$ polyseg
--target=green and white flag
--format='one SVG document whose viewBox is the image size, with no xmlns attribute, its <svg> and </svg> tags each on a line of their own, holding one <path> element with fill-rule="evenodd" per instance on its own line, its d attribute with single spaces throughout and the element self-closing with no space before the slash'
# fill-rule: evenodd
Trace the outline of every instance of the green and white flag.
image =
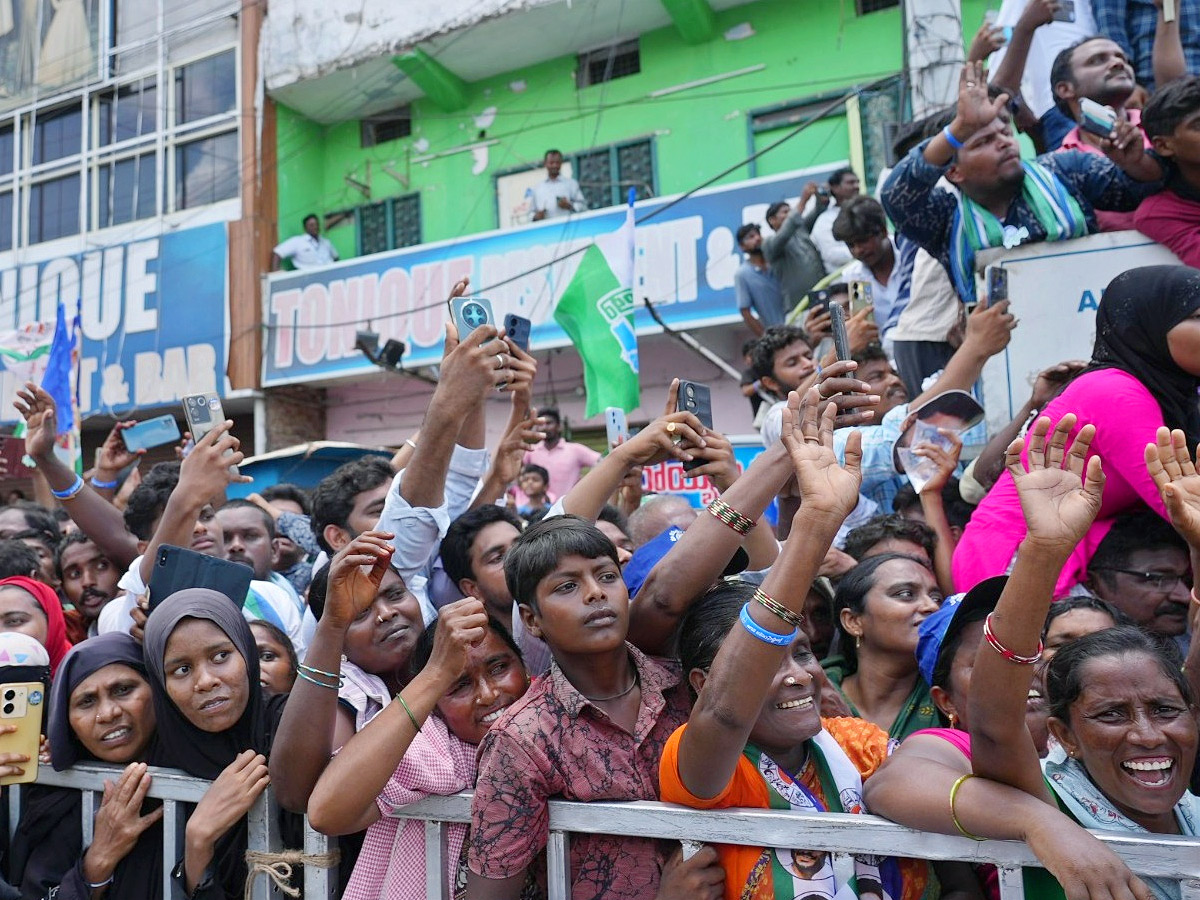
<svg viewBox="0 0 1200 900">
<path fill-rule="evenodd" d="M 634 326 L 632 287 L 634 262 L 634 228 L 633 193 L 631 189 L 625 222 L 608 245 L 614 247 L 611 259 L 597 243 L 587 248 L 575 273 L 555 307 L 554 318 L 570 338 L 583 360 L 586 395 L 586 417 L 597 415 L 608 407 L 620 407 L 628 413 L 640 405 L 640 394 L 637 341 Z"/>
</svg>

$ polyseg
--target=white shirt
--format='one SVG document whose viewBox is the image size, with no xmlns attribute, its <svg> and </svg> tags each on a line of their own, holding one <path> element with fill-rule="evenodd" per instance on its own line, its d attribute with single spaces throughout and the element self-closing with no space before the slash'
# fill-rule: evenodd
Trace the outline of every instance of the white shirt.
<svg viewBox="0 0 1200 900">
<path fill-rule="evenodd" d="M 545 218 L 550 219 L 568 216 L 573 212 L 581 212 L 587 210 L 587 204 L 577 181 L 572 178 L 560 175 L 557 179 L 546 179 L 536 185 L 531 190 L 534 213 L 545 211 Z M 569 199 L 572 209 L 568 210 L 560 208 L 557 201 L 561 197 Z"/>
<path fill-rule="evenodd" d="M 950 331 L 957 323 L 962 309 L 962 304 L 944 267 L 924 250 L 919 249 L 914 264 L 909 303 L 901 313 L 898 321 L 888 336 L 894 341 L 922 341 L 945 342 Z"/>
<path fill-rule="evenodd" d="M 1054 105 L 1054 96 L 1051 84 L 1050 73 L 1054 60 L 1060 51 L 1082 39 L 1098 33 L 1090 0 L 1075 0 L 1075 22 L 1052 22 L 1036 29 L 1032 38 L 1020 86 L 1022 97 L 1026 105 L 1039 119 Z M 1015 27 L 1029 0 L 1003 0 L 996 23 L 999 27 Z M 988 72 L 995 74 L 1008 48 L 1003 47 L 988 59 Z"/>
<path fill-rule="evenodd" d="M 832 204 L 818 216 L 811 229 L 811 239 L 818 249 L 827 272 L 833 272 L 852 261 L 853 258 L 846 244 L 835 239 L 832 232 L 833 224 L 841 210 L 840 205 Z"/>
<path fill-rule="evenodd" d="M 290 259 L 297 269 L 308 268 L 331 264 L 339 259 L 337 251 L 329 241 L 322 236 L 312 236 L 305 233 L 286 239 L 273 249 L 274 254 L 281 259 Z"/>
<path fill-rule="evenodd" d="M 286 592 L 270 582 L 251 580 L 251 589 L 264 606 L 269 606 L 277 621 L 272 623 L 280 626 L 292 642 L 298 657 L 303 660 L 308 642 L 304 634 L 315 629 L 315 621 L 307 629 L 305 619 L 312 619 L 312 612 L 306 608 L 303 616 Z M 143 557 L 138 555 L 118 582 L 118 587 L 127 592 L 106 603 L 98 616 L 98 633 L 127 632 L 132 624 L 131 612 L 137 603 L 137 598 L 147 593 L 147 587 L 140 577 L 140 564 Z M 247 621 L 255 621 L 260 617 L 243 605 L 242 612 Z"/>
</svg>

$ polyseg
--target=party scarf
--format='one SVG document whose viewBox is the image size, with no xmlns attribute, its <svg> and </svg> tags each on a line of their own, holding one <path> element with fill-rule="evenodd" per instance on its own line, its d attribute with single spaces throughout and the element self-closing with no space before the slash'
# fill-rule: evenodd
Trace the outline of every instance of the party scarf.
<svg viewBox="0 0 1200 900">
<path fill-rule="evenodd" d="M 853 900 L 863 893 L 879 895 L 885 900 L 899 897 L 901 887 L 898 869 L 893 859 L 864 855 L 834 860 L 832 853 L 788 848 L 765 848 L 762 856 L 752 872 L 742 897 L 753 897 L 765 883 L 768 871 L 775 900 L 820 900 Z M 833 737 L 823 729 L 807 743 L 828 807 L 801 783 L 779 767 L 775 762 L 751 744 L 743 752 L 763 778 L 768 789 L 770 809 L 794 809 L 808 813 L 825 812 L 866 813 L 862 798 L 862 782 L 859 772 Z"/>
<path fill-rule="evenodd" d="M 1079 824 L 1088 829 L 1109 832 L 1146 834 L 1147 830 L 1120 813 L 1090 779 L 1083 765 L 1077 759 L 1061 756 L 1043 761 L 1043 771 L 1047 782 L 1059 801 Z M 1173 810 L 1182 835 L 1197 836 L 1200 822 L 1200 800 L 1186 791 Z M 1157 900 L 1181 900 L 1180 884 L 1175 880 L 1140 876 Z"/>
<path fill-rule="evenodd" d="M 1028 229 L 1003 225 L 995 215 L 960 191 L 958 207 L 953 219 L 949 253 L 952 275 L 958 295 L 967 303 L 976 297 L 974 271 L 975 254 L 982 249 L 1002 247 L 1012 248 L 1029 239 Z M 1076 199 L 1054 173 L 1035 162 L 1022 162 L 1025 175 L 1022 186 L 1022 197 L 1045 232 L 1047 241 L 1059 241 L 1085 236 L 1088 232 L 1085 214 Z"/>
</svg>

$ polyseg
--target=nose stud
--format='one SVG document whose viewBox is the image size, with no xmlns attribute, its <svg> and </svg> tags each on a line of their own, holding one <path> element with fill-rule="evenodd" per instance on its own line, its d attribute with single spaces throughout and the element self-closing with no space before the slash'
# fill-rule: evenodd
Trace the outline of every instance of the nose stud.
<svg viewBox="0 0 1200 900">
<path fill-rule="evenodd" d="M 784 681 L 784 684 L 789 687 L 794 686 L 797 684 L 796 678 L 792 676 L 787 676 Z"/>
<path fill-rule="evenodd" d="M 382 624 L 384 621 L 383 617 L 381 615 L 377 615 L 376 617 L 377 621 L 378 624 Z"/>
</svg>

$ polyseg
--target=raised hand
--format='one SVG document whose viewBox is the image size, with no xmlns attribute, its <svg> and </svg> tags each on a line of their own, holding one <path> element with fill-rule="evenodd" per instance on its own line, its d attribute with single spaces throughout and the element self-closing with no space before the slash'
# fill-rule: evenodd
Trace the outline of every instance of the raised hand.
<svg viewBox="0 0 1200 900">
<path fill-rule="evenodd" d="M 996 120 L 1006 109 L 1010 96 L 1003 92 L 994 100 L 989 98 L 986 68 L 981 62 L 968 62 L 963 66 L 959 81 L 959 91 L 955 118 L 949 128 L 959 141 L 966 141 L 978 131 L 986 127 Z"/>
<path fill-rule="evenodd" d="M 706 430 L 704 435 L 705 445 L 702 449 L 692 451 L 693 457 L 706 460 L 704 464 L 693 469 L 687 474 L 692 478 L 708 476 L 719 491 L 724 492 L 736 481 L 740 474 L 731 442 L 722 434 L 714 430 Z"/>
<path fill-rule="evenodd" d="M 860 353 L 869 345 L 879 340 L 879 331 L 873 316 L 873 307 L 869 306 L 846 319 L 846 330 L 851 353 Z"/>
<path fill-rule="evenodd" d="M 115 783 L 106 779 L 101 804 L 96 814 L 93 841 L 85 854 L 84 865 L 86 880 L 93 883 L 101 882 L 108 878 L 116 867 L 131 851 L 144 831 L 162 818 L 164 808 L 160 807 L 145 816 L 141 815 L 141 808 L 151 784 L 146 763 L 130 763 Z"/>
<path fill-rule="evenodd" d="M 176 490 L 200 499 L 204 502 L 223 502 L 227 485 L 235 483 L 250 483 L 252 478 L 236 473 L 236 466 L 244 460 L 239 440 L 230 433 L 233 426 L 231 419 L 218 424 L 195 444 L 194 448 L 181 463 L 179 481 Z"/>
<path fill-rule="evenodd" d="M 1089 362 L 1080 360 L 1068 360 L 1049 367 L 1039 372 L 1035 379 L 1031 393 L 1030 402 L 1031 407 L 1038 410 L 1042 409 L 1059 394 L 1070 380 L 1087 368 Z"/>
<path fill-rule="evenodd" d="M 14 405 L 26 422 L 25 451 L 35 461 L 49 457 L 53 454 L 56 439 L 57 421 L 55 404 L 48 392 L 32 382 L 26 382 L 23 389 L 17 389 Z"/>
<path fill-rule="evenodd" d="M 134 426 L 136 422 L 131 420 L 116 423 L 110 431 L 99 450 L 96 464 L 95 479 L 101 481 L 111 481 L 127 466 L 135 462 L 145 454 L 146 450 L 131 451 L 127 448 L 122 435 L 123 431 Z"/>
<path fill-rule="evenodd" d="M 815 347 L 826 337 L 830 336 L 832 331 L 831 320 L 827 307 L 820 305 L 813 305 L 805 315 L 803 327 Z"/>
<path fill-rule="evenodd" d="M 967 54 L 967 60 L 973 62 L 985 62 L 990 55 L 1005 45 L 1006 41 L 1004 34 L 1004 28 L 993 25 L 985 21 L 981 26 L 973 38 Z"/>
<path fill-rule="evenodd" d="M 705 448 L 707 431 L 694 414 L 685 412 L 671 412 L 654 421 L 619 446 L 614 452 L 622 454 L 630 465 L 648 466 L 672 458 L 690 462 L 694 457 L 693 450 Z"/>
<path fill-rule="evenodd" d="M 515 423 L 505 435 L 497 449 L 492 466 L 497 483 L 507 486 L 516 481 L 519 476 L 525 454 L 533 444 L 544 439 L 545 434 L 540 430 L 545 421 L 538 416 L 536 410 L 530 410 L 529 416 Z"/>
<path fill-rule="evenodd" d="M 242 816 L 246 815 L 257 799 L 270 783 L 266 758 L 252 750 L 245 750 L 212 782 L 187 823 L 187 833 L 200 841 L 211 843 L 223 836 Z"/>
<path fill-rule="evenodd" d="M 782 415 L 781 437 L 791 457 L 800 491 L 802 510 L 826 513 L 838 519 L 839 523 L 856 508 L 861 482 L 861 435 L 856 431 L 849 437 L 845 450 L 845 466 L 839 463 L 833 448 L 833 430 L 835 409 L 831 403 L 819 413 L 820 401 L 816 388 L 810 388 L 802 402 L 797 392 L 791 392 Z"/>
<path fill-rule="evenodd" d="M 1027 30 L 1031 33 L 1039 27 L 1051 23 L 1054 16 L 1062 6 L 1055 0 L 1029 0 L 1019 18 L 1015 28 Z"/>
<path fill-rule="evenodd" d="M 480 402 L 480 398 L 490 390 L 501 389 L 513 381 L 516 375 L 512 367 L 513 358 L 509 353 L 509 344 L 500 337 L 497 329 L 491 325 L 483 325 L 459 340 L 454 324 L 447 322 L 447 335 L 438 388 L 445 390 L 449 399 L 456 399 L 472 407 Z"/>
<path fill-rule="evenodd" d="M 837 408 L 836 428 L 865 424 L 871 421 L 875 414 L 873 409 L 863 409 L 879 403 L 881 396 L 870 393 L 872 386 L 853 377 L 858 365 L 855 361 L 840 360 L 822 369 L 816 387 L 821 401 L 831 401 Z"/>
<path fill-rule="evenodd" d="M 938 465 L 938 471 L 923 486 L 920 493 L 935 493 L 939 495 L 957 468 L 962 448 L 962 441 L 958 434 L 952 430 L 939 428 L 938 433 L 952 442 L 952 447 L 948 450 L 940 445 L 932 442 L 923 442 L 913 447 L 914 454 L 930 459 Z"/>
<path fill-rule="evenodd" d="M 331 561 L 326 601 L 321 619 L 345 630 L 361 612 L 369 608 L 378 594 L 380 585 L 390 563 L 394 548 L 389 542 L 394 536 L 391 532 L 369 531 L 362 533 L 342 549 Z"/>
<path fill-rule="evenodd" d="M 1156 442 L 1145 445 L 1145 460 L 1147 469 L 1162 497 L 1172 524 L 1191 547 L 1200 549 L 1200 475 L 1187 447 L 1186 436 L 1182 430 L 1171 431 L 1164 426 L 1157 428 Z"/>
<path fill-rule="evenodd" d="M 487 613 L 482 601 L 470 597 L 455 602 L 441 609 L 438 616 L 433 649 L 427 666 L 430 672 L 438 673 L 444 681 L 456 680 L 466 667 L 468 650 L 484 640 L 487 630 Z"/>
<path fill-rule="evenodd" d="M 1049 417 L 1039 417 L 1029 435 L 1028 472 L 1021 461 L 1022 441 L 1019 437 L 1007 448 L 1005 464 L 1015 483 L 1028 531 L 1026 539 L 1069 554 L 1088 531 L 1100 509 L 1104 477 L 1099 456 L 1086 459 L 1096 429 L 1091 423 L 1082 427 L 1067 451 L 1068 437 L 1076 422 L 1076 415 L 1068 413 L 1052 428 Z"/>
</svg>

